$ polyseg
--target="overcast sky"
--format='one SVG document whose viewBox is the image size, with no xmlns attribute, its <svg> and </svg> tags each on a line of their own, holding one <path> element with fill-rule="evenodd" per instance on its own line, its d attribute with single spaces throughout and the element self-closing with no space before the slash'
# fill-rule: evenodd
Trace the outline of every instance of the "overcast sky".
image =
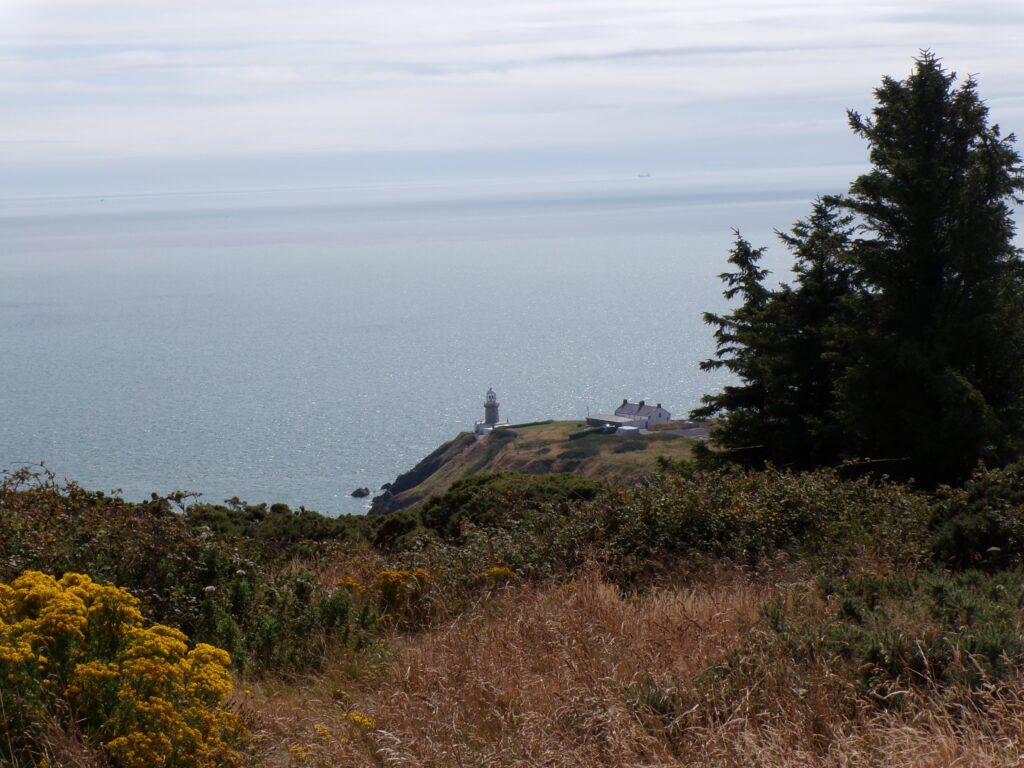
<svg viewBox="0 0 1024 768">
<path fill-rule="evenodd" d="M 885 2 L 746 0 L 372 0 L 0 0 L 0 197 L 279 187 L 478 178 L 583 178 L 648 171 L 655 175 L 760 172 L 779 174 L 863 162 L 863 149 L 846 128 L 844 108 L 870 109 L 871 91 L 885 73 L 905 77 L 919 48 L 931 48 L 959 73 L 976 73 L 995 120 L 1024 134 L 1024 2 Z"/>
</svg>

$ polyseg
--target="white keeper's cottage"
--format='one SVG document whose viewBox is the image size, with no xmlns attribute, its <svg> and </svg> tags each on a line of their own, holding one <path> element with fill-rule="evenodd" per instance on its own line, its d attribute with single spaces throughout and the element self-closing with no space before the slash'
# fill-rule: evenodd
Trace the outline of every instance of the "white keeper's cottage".
<svg viewBox="0 0 1024 768">
<path fill-rule="evenodd" d="M 648 429 L 652 426 L 670 421 L 672 416 L 669 411 L 662 407 L 661 403 L 652 406 L 647 404 L 642 399 L 637 403 L 631 403 L 628 399 L 624 399 L 619 407 L 611 414 L 598 414 L 587 417 L 587 424 L 596 427 L 626 427 L 638 429 Z"/>
</svg>

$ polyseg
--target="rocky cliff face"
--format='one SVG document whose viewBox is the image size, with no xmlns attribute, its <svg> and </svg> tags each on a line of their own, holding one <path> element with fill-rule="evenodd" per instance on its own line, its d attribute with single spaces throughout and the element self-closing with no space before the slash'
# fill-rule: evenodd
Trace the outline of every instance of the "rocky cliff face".
<svg viewBox="0 0 1024 768">
<path fill-rule="evenodd" d="M 415 493 L 416 487 L 422 487 L 436 472 L 449 463 L 459 454 L 475 442 L 475 436 L 470 433 L 461 433 L 453 439 L 444 443 L 406 472 L 401 474 L 379 495 L 373 499 L 369 515 L 380 515 L 404 509 L 422 500 L 422 495 Z"/>
</svg>

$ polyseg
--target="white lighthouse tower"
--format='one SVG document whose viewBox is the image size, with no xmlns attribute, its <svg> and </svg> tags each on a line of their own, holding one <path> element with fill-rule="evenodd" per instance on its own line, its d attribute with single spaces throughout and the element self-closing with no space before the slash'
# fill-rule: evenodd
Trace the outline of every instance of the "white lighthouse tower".
<svg viewBox="0 0 1024 768">
<path fill-rule="evenodd" d="M 476 435 L 485 435 L 490 433 L 494 429 L 500 427 L 507 426 L 509 422 L 500 420 L 499 411 L 500 406 L 493 388 L 489 388 L 486 394 L 484 405 L 484 420 L 476 422 L 475 431 Z"/>
</svg>

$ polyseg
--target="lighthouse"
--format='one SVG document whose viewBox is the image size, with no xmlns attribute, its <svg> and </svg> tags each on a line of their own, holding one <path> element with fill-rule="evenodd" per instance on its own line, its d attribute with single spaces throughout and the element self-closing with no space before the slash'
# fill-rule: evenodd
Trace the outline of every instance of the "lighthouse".
<svg viewBox="0 0 1024 768">
<path fill-rule="evenodd" d="M 508 427 L 508 421 L 500 421 L 499 410 L 499 403 L 493 388 L 489 388 L 486 394 L 484 405 L 484 419 L 476 422 L 474 431 L 478 437 L 487 435 L 496 428 Z"/>
<path fill-rule="evenodd" d="M 499 404 L 496 398 L 496 394 L 492 388 L 489 388 L 486 394 L 486 399 L 484 405 L 485 416 L 484 421 L 485 425 L 493 426 L 499 423 Z"/>
</svg>

